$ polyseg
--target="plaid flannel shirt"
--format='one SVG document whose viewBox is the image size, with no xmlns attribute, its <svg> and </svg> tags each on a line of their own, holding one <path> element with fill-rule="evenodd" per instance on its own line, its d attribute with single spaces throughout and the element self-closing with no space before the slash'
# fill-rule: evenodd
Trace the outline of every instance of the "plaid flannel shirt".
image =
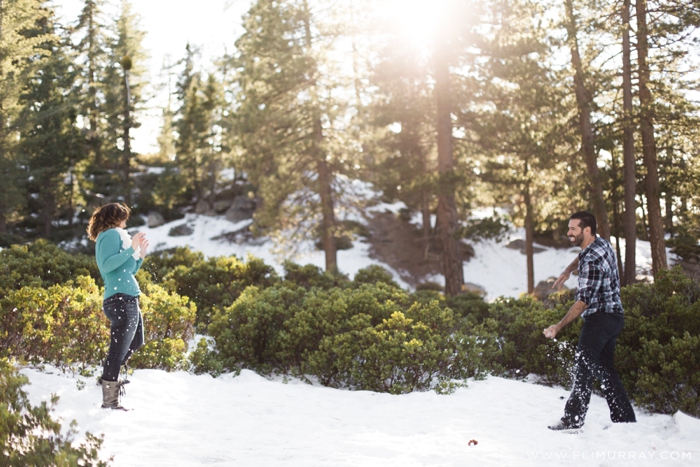
<svg viewBox="0 0 700 467">
<path fill-rule="evenodd" d="M 609 242 L 598 236 L 591 244 L 579 253 L 579 264 L 578 268 L 579 276 L 579 286 L 575 294 L 575 298 L 587 304 L 588 308 L 582 313 L 583 318 L 600 310 L 610 313 L 623 313 L 620 297 L 619 274 L 615 254 Z"/>
</svg>

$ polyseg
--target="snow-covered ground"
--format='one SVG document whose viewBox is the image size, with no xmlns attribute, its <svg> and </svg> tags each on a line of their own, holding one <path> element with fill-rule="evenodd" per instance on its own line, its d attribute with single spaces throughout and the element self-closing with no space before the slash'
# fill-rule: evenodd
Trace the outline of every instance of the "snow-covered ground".
<svg viewBox="0 0 700 467">
<path fill-rule="evenodd" d="M 100 409 L 101 392 L 92 379 L 64 374 L 48 366 L 46 371 L 22 368 L 32 383 L 26 388 L 34 405 L 53 394 L 61 396 L 55 414 L 65 422 L 76 419 L 80 432 L 105 433 L 104 457 L 114 456 L 115 467 L 220 465 L 225 466 L 533 466 L 549 465 L 614 466 L 700 466 L 700 420 L 678 413 L 673 416 L 648 414 L 637 409 L 638 424 L 611 426 L 606 401 L 594 395 L 584 431 L 575 435 L 553 432 L 545 428 L 562 416 L 567 390 L 494 377 L 472 382 L 449 396 L 428 392 L 397 396 L 361 391 L 338 390 L 282 378 L 265 379 L 250 371 L 218 377 L 152 370 L 136 370 L 128 387 L 124 405 L 135 410 L 127 413 Z M 270 241 L 239 244 L 213 238 L 246 227 L 248 220 L 234 225 L 223 218 L 189 215 L 184 219 L 155 228 L 140 227 L 156 249 L 187 245 L 209 256 L 234 254 L 244 259 L 250 253 L 279 269 L 283 258 Z M 476 256 L 464 266 L 465 279 L 484 288 L 490 300 L 502 295 L 515 297 L 526 290 L 525 255 L 504 246 L 510 241 L 524 236 L 522 230 L 512 229 L 502 241 L 486 241 L 475 244 Z M 546 249 L 535 255 L 536 282 L 558 274 L 572 261 L 579 249 Z M 352 277 L 359 269 L 378 262 L 369 257 L 369 244 L 356 240 L 352 249 L 338 252 L 340 270 Z M 298 248 L 297 262 L 324 266 L 323 252 L 316 251 L 310 241 Z M 650 267 L 649 243 L 637 242 L 637 262 L 640 272 Z M 186 222 L 194 231 L 190 236 L 168 237 L 171 228 Z M 377 205 L 371 209 L 397 211 L 401 205 Z M 566 285 L 573 287 L 576 280 L 573 276 Z M 395 270 L 391 273 L 405 287 Z"/>
<path fill-rule="evenodd" d="M 210 376 L 137 369 L 123 404 L 135 410 L 126 413 L 100 409 L 100 390 L 91 380 L 54 371 L 21 370 L 33 383 L 27 389 L 35 405 L 55 393 L 61 397 L 55 414 L 67 422 L 76 418 L 81 432 L 105 433 L 104 457 L 114 456 L 115 467 L 220 465 L 225 466 L 524 466 L 557 465 L 606 466 L 666 465 L 681 466 L 700 465 L 700 420 L 678 413 L 673 416 L 647 414 L 637 409 L 638 424 L 611 426 L 605 400 L 594 395 L 584 432 L 573 435 L 552 432 L 545 427 L 561 417 L 567 393 L 563 388 L 552 388 L 494 377 L 472 382 L 448 397 L 429 392 L 395 396 L 364 391 L 337 390 L 279 378 L 268 380 L 246 370 L 238 376 L 225 375 L 215 379 Z M 281 260 L 269 242 L 253 245 L 211 239 L 246 226 L 245 222 L 234 225 L 222 218 L 190 215 L 185 219 L 153 229 L 141 228 L 158 248 L 188 245 L 209 255 L 252 254 L 279 268 Z M 526 289 L 525 255 L 504 245 L 525 235 L 515 229 L 504 240 L 477 243 L 475 258 L 465 265 L 465 280 L 481 285 L 491 299 L 501 295 L 516 296 Z M 535 255 L 536 282 L 558 274 L 573 258 L 579 249 L 559 250 L 548 248 Z M 377 262 L 369 257 L 369 244 L 356 241 L 353 249 L 339 252 L 340 269 L 352 276 L 358 269 Z M 637 241 L 637 260 L 640 270 L 650 267 L 649 243 Z M 298 261 L 323 266 L 323 253 L 306 246 L 307 251 Z M 170 228 L 186 221 L 195 231 L 188 237 L 168 237 Z M 380 206 L 374 209 L 396 210 L 398 206 Z M 566 284 L 575 287 L 575 277 Z"/>
<path fill-rule="evenodd" d="M 33 383 L 26 388 L 34 405 L 54 394 L 61 396 L 55 414 L 66 423 L 75 418 L 80 432 L 105 433 L 102 457 L 113 456 L 116 467 L 262 466 L 486 466 L 700 466 L 700 421 L 683 414 L 653 415 L 637 410 L 638 424 L 611 424 L 605 400 L 594 395 L 583 432 L 571 435 L 546 429 L 561 416 L 567 393 L 563 388 L 550 388 L 529 383 L 494 377 L 472 382 L 448 396 L 425 392 L 397 396 L 370 392 L 332 389 L 295 380 L 265 379 L 246 369 L 239 376 L 225 375 L 215 379 L 210 376 L 152 370 L 137 370 L 131 378 L 123 404 L 134 411 L 124 412 L 100 409 L 101 392 L 92 379 L 66 375 L 50 368 L 43 372 L 29 368 L 21 370 Z"/>
</svg>

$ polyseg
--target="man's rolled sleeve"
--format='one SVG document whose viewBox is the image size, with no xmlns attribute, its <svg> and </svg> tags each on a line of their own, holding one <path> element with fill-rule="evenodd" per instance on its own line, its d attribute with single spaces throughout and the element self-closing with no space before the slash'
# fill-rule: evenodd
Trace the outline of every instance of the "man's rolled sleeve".
<svg viewBox="0 0 700 467">
<path fill-rule="evenodd" d="M 579 286 L 575 294 L 575 299 L 583 302 L 590 307 L 592 303 L 592 300 L 600 286 L 602 277 L 600 277 L 600 272 L 590 262 L 584 261 L 579 266 Z"/>
</svg>

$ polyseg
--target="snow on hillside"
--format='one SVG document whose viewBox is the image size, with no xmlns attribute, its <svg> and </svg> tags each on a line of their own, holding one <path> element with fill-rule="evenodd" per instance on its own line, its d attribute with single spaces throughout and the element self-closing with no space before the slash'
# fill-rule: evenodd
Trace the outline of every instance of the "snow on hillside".
<svg viewBox="0 0 700 467">
<path fill-rule="evenodd" d="M 155 228 L 141 227 L 130 229 L 131 233 L 138 231 L 145 232 L 153 250 L 161 250 L 181 246 L 188 246 L 192 249 L 200 251 L 207 256 L 222 256 L 235 255 L 243 260 L 249 255 L 257 257 L 275 268 L 278 273 L 282 273 L 282 263 L 287 258 L 301 264 L 313 264 L 323 269 L 325 265 L 324 252 L 316 249 L 311 239 L 297 246 L 294 254 L 288 252 L 278 252 L 280 247 L 267 238 L 257 239 L 251 242 L 235 243 L 219 237 L 224 234 L 234 232 L 244 228 L 251 224 L 251 220 L 242 221 L 234 224 L 226 220 L 224 216 L 207 216 L 188 213 L 185 218 Z M 369 257 L 369 244 L 361 241 L 354 241 L 351 249 L 338 251 L 337 258 L 341 271 L 352 278 L 357 271 L 377 262 Z M 174 237 L 167 235 L 172 227 L 187 224 L 193 231 L 192 235 Z M 386 265 L 382 265 L 391 272 L 399 285 L 408 288 L 407 284 L 401 280 L 398 274 Z"/>
<path fill-rule="evenodd" d="M 637 409 L 637 424 L 610 424 L 608 407 L 603 398 L 594 396 L 584 430 L 578 434 L 556 433 L 546 428 L 561 416 L 568 392 L 561 388 L 552 388 L 495 377 L 473 382 L 450 395 L 437 395 L 434 391 L 396 396 L 365 391 L 337 390 L 294 380 L 266 379 L 244 369 L 238 377 L 230 374 L 219 377 L 153 370 L 137 370 L 131 378 L 123 404 L 134 411 L 124 412 L 100 409 L 101 392 L 92 379 L 63 374 L 49 367 L 45 372 L 27 368 L 21 370 L 33 383 L 26 388 L 34 405 L 54 394 L 61 396 L 55 413 L 65 424 L 76 419 L 80 432 L 105 433 L 102 457 L 114 456 L 115 467 L 187 467 L 200 465 L 262 467 L 282 465 L 303 467 L 378 466 L 514 466 L 700 466 L 700 421 L 679 412 L 672 416 L 645 413 Z"/>
<path fill-rule="evenodd" d="M 165 224 L 156 228 L 138 227 L 129 231 L 144 231 L 149 239 L 152 250 L 160 250 L 184 245 L 202 252 L 207 256 L 232 255 L 245 259 L 248 254 L 258 257 L 274 267 L 281 274 L 283 259 L 291 259 L 301 264 L 313 264 L 324 269 L 325 261 L 323 251 L 317 250 L 311 239 L 295 246 L 294 255 L 287 247 L 276 245 L 268 238 L 257 239 L 251 242 L 236 243 L 219 237 L 246 227 L 253 221 L 247 220 L 234 224 L 226 220 L 224 216 L 210 216 L 187 214 L 185 218 Z M 474 244 L 476 256 L 464 264 L 464 280 L 486 291 L 486 299 L 491 301 L 500 296 L 516 297 L 527 291 L 526 256 L 518 250 L 505 248 L 511 240 L 525 239 L 524 229 L 511 226 L 509 232 L 501 241 L 487 240 Z M 360 238 L 353 242 L 353 249 L 338 251 L 338 262 L 340 270 L 352 278 L 358 270 L 373 264 L 380 264 L 392 273 L 395 281 L 404 288 L 410 289 L 409 285 L 402 280 L 398 273 L 385 263 L 370 257 L 370 245 Z M 536 245 L 545 250 L 534 255 L 535 284 L 559 275 L 578 254 L 580 248 L 560 249 Z M 637 260 L 637 269 L 640 278 L 648 276 L 651 266 L 650 243 L 638 240 L 636 244 Z M 392 204 L 380 203 L 366 209 L 368 216 L 373 212 L 388 211 L 398 213 L 405 205 L 400 202 Z M 184 223 L 194 231 L 189 236 L 168 236 L 170 229 Z M 572 275 L 565 285 L 570 288 L 576 287 L 577 279 Z M 444 284 L 444 279 L 440 274 L 426 279 Z M 492 210 L 484 210 L 473 213 L 473 217 L 482 217 Z M 348 217 L 366 223 L 364 216 L 356 214 Z M 671 261 L 676 257 L 668 250 L 667 255 Z M 624 239 L 620 245 L 624 256 Z"/>
</svg>

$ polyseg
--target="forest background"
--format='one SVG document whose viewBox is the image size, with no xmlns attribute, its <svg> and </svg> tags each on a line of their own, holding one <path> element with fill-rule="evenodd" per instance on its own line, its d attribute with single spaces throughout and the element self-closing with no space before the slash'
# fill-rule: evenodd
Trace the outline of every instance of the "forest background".
<svg viewBox="0 0 700 467">
<path fill-rule="evenodd" d="M 253 1 L 242 19 L 242 32 L 220 57 L 205 62 L 194 43 L 187 46 L 179 58 L 163 66 L 168 98 L 163 108 L 157 152 L 140 154 L 132 149 L 133 136 L 150 104 L 144 88 L 151 78 L 138 17 L 127 0 L 112 4 L 99 0 L 86 0 L 79 17 L 59 23 L 51 2 L 32 0 L 2 0 L 0 12 L 0 247 L 44 237 L 71 249 L 89 249 L 84 228 L 93 208 L 108 201 L 124 201 L 133 208 L 132 226 L 154 211 L 171 221 L 187 211 L 211 212 L 224 197 L 246 198 L 256 217 L 251 231 L 286 243 L 313 236 L 325 253 L 327 271 L 338 272 L 337 251 L 355 226 L 341 215 L 356 202 L 343 181 L 357 179 L 372 183 L 387 200 L 402 200 L 410 211 L 421 213 L 424 249 L 441 254 L 446 296 L 463 291 L 463 239 L 498 230 L 504 218 L 470 221 L 471 210 L 481 206 L 507 207 L 512 222 L 525 228 L 529 291 L 534 290 L 533 247 L 535 237 L 565 243 L 564 220 L 573 211 L 588 209 L 597 215 L 601 237 L 624 239 L 626 255 L 616 242 L 623 283 L 635 282 L 635 239 L 650 240 L 654 274 L 668 267 L 665 245 L 695 265 L 700 255 L 697 241 L 700 225 L 698 139 L 698 34 L 700 8 L 693 1 L 542 1 L 500 0 L 422 2 L 305 0 L 289 1 Z"/>
</svg>

